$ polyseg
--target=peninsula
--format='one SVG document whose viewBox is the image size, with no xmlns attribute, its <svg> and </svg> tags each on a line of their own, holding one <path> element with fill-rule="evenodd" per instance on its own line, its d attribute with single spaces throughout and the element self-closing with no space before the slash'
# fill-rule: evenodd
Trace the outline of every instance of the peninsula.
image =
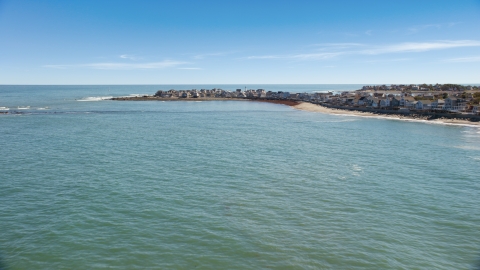
<svg viewBox="0 0 480 270">
<path fill-rule="evenodd" d="M 477 124 L 480 120 L 480 88 L 476 86 L 467 86 L 454 84 L 418 85 L 411 84 L 409 85 L 382 85 L 364 86 L 360 89 L 354 91 L 332 92 L 321 92 L 299 93 L 282 91 L 274 92 L 263 89 L 237 89 L 233 91 L 214 88 L 215 89 L 167 90 L 169 91 L 159 90 L 153 95 L 149 95 L 122 97 L 115 97 L 110 100 L 133 101 L 152 101 L 156 100 L 167 101 L 177 101 L 200 100 L 204 101 L 217 100 L 244 100 L 268 102 L 292 106 L 296 109 L 335 114 L 346 114 L 364 116 L 383 116 L 395 118 L 440 121 L 450 123 L 466 123 Z"/>
</svg>

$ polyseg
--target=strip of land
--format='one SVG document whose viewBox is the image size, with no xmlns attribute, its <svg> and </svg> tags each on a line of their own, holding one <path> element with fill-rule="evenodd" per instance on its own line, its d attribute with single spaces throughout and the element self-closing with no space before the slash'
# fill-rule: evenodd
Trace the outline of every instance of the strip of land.
<svg viewBox="0 0 480 270">
<path fill-rule="evenodd" d="M 385 118 L 399 120 L 427 121 L 433 123 L 440 123 L 458 125 L 467 125 L 480 126 L 480 122 L 473 122 L 468 120 L 460 119 L 452 118 L 454 119 L 442 118 L 430 119 L 429 117 L 420 115 L 389 114 L 385 114 L 368 112 L 355 111 L 338 109 L 330 108 L 319 105 L 306 102 L 302 102 L 296 105 L 289 105 L 294 108 L 300 110 L 312 112 L 316 112 L 328 114 L 341 115 L 363 117 L 381 118 Z"/>
<path fill-rule="evenodd" d="M 176 90 L 172 89 L 167 91 L 159 90 L 153 95 L 122 97 L 111 98 L 114 100 L 139 101 L 203 101 L 226 100 L 246 100 L 288 105 L 300 110 L 332 114 L 393 119 L 412 121 L 426 121 L 432 123 L 441 123 L 479 126 L 480 120 L 480 88 L 476 86 L 442 85 L 397 85 L 365 86 L 360 90 L 340 92 L 336 94 L 329 92 L 290 93 L 281 91 L 275 92 L 258 89 L 251 89 L 247 90 L 237 89 L 233 91 L 218 89 L 206 89 Z"/>
</svg>

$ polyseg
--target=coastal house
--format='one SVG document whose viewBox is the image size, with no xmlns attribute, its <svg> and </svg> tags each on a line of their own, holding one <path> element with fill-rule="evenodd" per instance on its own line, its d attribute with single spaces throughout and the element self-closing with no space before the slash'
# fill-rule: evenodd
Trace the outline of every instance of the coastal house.
<svg viewBox="0 0 480 270">
<path fill-rule="evenodd" d="M 172 89 L 166 92 L 172 97 L 178 97 L 179 93 L 178 95 L 178 91 Z"/>
<path fill-rule="evenodd" d="M 299 98 L 299 94 L 297 93 L 292 93 L 294 94 L 290 94 L 289 99 L 298 99 Z"/>
<path fill-rule="evenodd" d="M 462 98 L 449 98 L 445 99 L 445 109 L 448 110 L 456 112 L 465 111 L 466 111 L 467 107 L 466 100 Z M 447 105 L 447 101 L 448 99 L 448 103 Z"/>
<path fill-rule="evenodd" d="M 362 97 L 355 99 L 354 105 L 362 106 L 366 106 L 369 102 L 369 98 L 367 97 Z"/>
<path fill-rule="evenodd" d="M 443 99 L 435 99 L 437 100 L 433 100 L 431 104 L 431 109 L 443 109 L 445 102 Z"/>
<path fill-rule="evenodd" d="M 266 93 L 265 89 L 257 89 L 256 92 L 258 97 L 262 96 L 260 95 L 262 94 L 266 94 Z"/>
<path fill-rule="evenodd" d="M 400 105 L 400 100 L 395 97 L 392 97 L 390 101 L 390 106 L 393 107 L 399 107 Z"/>
<path fill-rule="evenodd" d="M 327 93 L 315 93 L 313 96 L 315 100 L 322 101 L 326 101 L 328 96 L 329 96 L 333 93 L 329 92 Z"/>
<path fill-rule="evenodd" d="M 449 97 L 445 99 L 444 109 L 449 110 L 454 109 L 452 108 L 460 105 L 460 106 L 462 105 L 458 103 L 463 103 L 457 98 L 451 98 Z"/>
<path fill-rule="evenodd" d="M 370 106 L 372 97 L 368 96 L 357 97 L 353 102 L 353 105 L 357 106 L 361 106 L 365 107 L 366 106 Z"/>
<path fill-rule="evenodd" d="M 411 96 L 402 96 L 399 101 L 399 106 L 404 107 L 412 107 L 413 105 L 414 102 L 415 104 L 415 99 Z"/>
<path fill-rule="evenodd" d="M 417 102 L 415 106 L 415 109 L 420 110 L 426 110 L 431 109 L 432 100 L 431 102 L 431 100 L 421 100 L 417 101 Z"/>
<path fill-rule="evenodd" d="M 419 110 L 423 110 L 424 108 L 424 101 L 418 100 L 420 101 L 415 102 L 415 109 Z"/>
<path fill-rule="evenodd" d="M 406 102 L 405 103 L 406 99 L 405 101 L 405 96 L 403 93 L 400 97 L 399 101 L 399 105 L 400 107 L 404 107 Z"/>
<path fill-rule="evenodd" d="M 390 106 L 390 102 L 389 98 L 385 98 L 386 97 L 382 98 L 379 98 L 379 107 L 388 107 Z"/>
</svg>

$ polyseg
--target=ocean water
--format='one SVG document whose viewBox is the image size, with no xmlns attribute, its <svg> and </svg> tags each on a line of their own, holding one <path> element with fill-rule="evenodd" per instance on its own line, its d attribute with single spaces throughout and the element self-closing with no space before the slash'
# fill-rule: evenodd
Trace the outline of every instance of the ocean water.
<svg viewBox="0 0 480 270">
<path fill-rule="evenodd" d="M 288 106 L 247 101 L 159 102 L 107 101 L 104 97 L 137 94 L 151 94 L 160 89 L 222 88 L 232 90 L 245 87 L 233 85 L 191 86 L 145 86 L 0 86 L 0 108 L 9 109 L 10 114 L 0 114 L 0 269 L 478 269 L 480 256 L 480 131 L 479 127 L 430 124 L 403 121 L 322 114 L 295 110 Z M 247 85 L 247 88 L 261 88 L 274 91 L 337 91 L 358 89 L 358 85 Z"/>
</svg>

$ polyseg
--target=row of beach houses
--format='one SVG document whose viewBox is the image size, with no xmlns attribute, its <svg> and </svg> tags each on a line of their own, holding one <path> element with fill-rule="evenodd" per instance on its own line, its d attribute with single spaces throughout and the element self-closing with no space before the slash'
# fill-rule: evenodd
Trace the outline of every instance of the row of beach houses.
<svg viewBox="0 0 480 270">
<path fill-rule="evenodd" d="M 214 88 L 214 89 L 169 90 L 167 91 L 160 90 L 155 93 L 155 97 L 170 98 L 234 98 L 257 99 L 285 100 L 302 101 L 321 104 L 323 103 L 340 106 L 361 107 L 377 109 L 427 110 L 437 110 L 461 113 L 469 113 L 478 114 L 480 110 L 479 106 L 474 106 L 468 105 L 468 100 L 460 97 L 449 97 L 442 99 L 435 99 L 434 96 L 417 98 L 409 94 L 401 93 L 396 94 L 384 92 L 377 92 L 373 93 L 365 91 L 357 91 L 337 93 L 329 92 L 297 93 L 282 91 L 275 92 L 262 89 L 250 89 L 246 90 L 238 89 L 231 91 Z"/>
</svg>

